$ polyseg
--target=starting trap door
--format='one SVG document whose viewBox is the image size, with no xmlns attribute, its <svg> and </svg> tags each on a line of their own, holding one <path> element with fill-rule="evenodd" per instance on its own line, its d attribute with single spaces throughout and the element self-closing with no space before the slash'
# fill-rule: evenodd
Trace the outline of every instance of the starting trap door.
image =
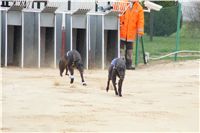
<svg viewBox="0 0 200 133">
<path fill-rule="evenodd" d="M 104 60 L 105 66 L 103 67 L 108 67 L 113 59 L 117 57 L 120 57 L 120 51 L 119 53 L 120 49 L 120 31 L 119 22 L 118 13 L 116 12 L 110 12 L 104 16 L 104 41 L 105 49 L 104 47 L 105 51 L 105 62 Z"/>
<path fill-rule="evenodd" d="M 23 7 L 19 6 L 16 6 L 14 5 L 8 9 L 6 16 L 6 31 L 5 53 L 5 66 L 20 66 L 22 63 L 22 36 L 23 38 L 22 31 L 22 11 Z"/>
<path fill-rule="evenodd" d="M 89 68 L 100 68 L 105 69 L 110 63 L 113 58 L 121 56 L 119 54 L 120 49 L 119 44 L 119 38 L 120 40 L 119 33 L 119 26 L 118 13 L 109 12 L 109 13 L 100 14 L 98 13 L 91 14 L 89 17 L 89 63 Z"/>
<path fill-rule="evenodd" d="M 1 62 L 1 65 L 2 67 L 5 66 L 5 50 L 6 36 L 6 19 L 7 11 L 5 10 L 0 10 L 1 14 L 0 24 L 1 28 L 0 29 L 1 29 L 1 33 L 2 33 L 0 36 L 0 42 L 1 40 L 0 44 L 1 43 L 0 48 L 1 52 L 0 50 L 1 56 L 1 60 L 0 58 Z"/>
<path fill-rule="evenodd" d="M 91 11 L 89 10 L 91 9 L 79 9 L 74 12 L 73 13 L 71 17 L 72 21 L 71 19 L 72 26 L 71 24 L 72 31 L 71 36 L 71 45 L 70 50 L 75 49 L 79 52 L 82 58 L 82 60 L 85 68 L 86 66 L 87 68 L 87 41 L 88 37 L 87 32 L 87 12 Z"/>
<path fill-rule="evenodd" d="M 40 54 L 40 59 L 41 67 L 56 67 L 56 23 L 55 18 L 56 20 L 55 14 L 55 10 L 56 12 L 57 7 L 48 7 L 48 6 L 44 8 L 40 14 Z"/>
<path fill-rule="evenodd" d="M 24 42 L 24 67 L 37 67 L 39 64 L 39 35 L 39 12 L 37 12 L 33 9 L 28 9 L 30 10 L 23 11 L 24 17 L 23 28 L 24 26 L 23 34 L 24 36 L 23 40 L 24 38 L 23 44 Z"/>
</svg>

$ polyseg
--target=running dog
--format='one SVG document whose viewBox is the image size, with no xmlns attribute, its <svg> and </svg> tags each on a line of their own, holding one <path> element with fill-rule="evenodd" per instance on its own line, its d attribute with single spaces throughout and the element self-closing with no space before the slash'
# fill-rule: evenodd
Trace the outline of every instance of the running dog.
<svg viewBox="0 0 200 133">
<path fill-rule="evenodd" d="M 70 75 L 69 76 L 71 80 L 70 83 L 72 84 L 74 81 L 74 68 L 77 68 L 80 73 L 80 74 L 82 81 L 82 85 L 86 86 L 87 85 L 85 81 L 84 80 L 83 72 L 84 70 L 83 64 L 80 53 L 79 52 L 75 50 L 70 50 L 72 51 L 68 51 L 62 58 L 59 62 L 59 63 L 60 76 L 62 77 L 62 75 L 65 69 L 66 69 L 66 73 L 64 74 L 68 75 L 68 70 L 70 73 Z"/>
<path fill-rule="evenodd" d="M 123 81 L 125 77 L 126 65 L 125 60 L 121 58 L 117 58 L 113 59 L 109 68 L 108 73 L 108 78 L 106 91 L 108 92 L 109 88 L 110 81 L 111 79 L 114 87 L 115 93 L 115 94 L 120 96 L 121 98 L 122 96 L 122 87 Z M 118 92 L 117 89 L 116 84 L 116 80 L 117 76 L 119 78 L 118 87 Z"/>
</svg>

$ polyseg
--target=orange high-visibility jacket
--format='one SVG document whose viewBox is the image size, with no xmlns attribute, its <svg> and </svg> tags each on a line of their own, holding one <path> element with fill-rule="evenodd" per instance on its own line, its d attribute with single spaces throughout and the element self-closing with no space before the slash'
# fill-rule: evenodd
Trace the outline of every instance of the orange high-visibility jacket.
<svg viewBox="0 0 200 133">
<path fill-rule="evenodd" d="M 124 14 L 120 18 L 120 39 L 125 41 L 132 42 L 136 40 L 136 35 L 138 34 L 143 35 L 144 33 L 144 12 L 142 7 L 138 1 L 137 1 L 133 4 L 132 8 L 129 7 Z M 128 0 L 123 0 L 126 1 Z"/>
</svg>

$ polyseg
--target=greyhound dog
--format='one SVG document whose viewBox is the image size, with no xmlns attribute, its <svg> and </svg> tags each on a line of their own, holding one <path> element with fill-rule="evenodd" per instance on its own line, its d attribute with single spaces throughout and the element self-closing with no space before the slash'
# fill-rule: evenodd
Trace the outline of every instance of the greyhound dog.
<svg viewBox="0 0 200 133">
<path fill-rule="evenodd" d="M 59 63 L 60 76 L 62 77 L 62 75 L 65 69 L 66 69 L 66 73 L 64 74 L 68 75 L 68 69 L 70 73 L 70 75 L 69 76 L 71 80 L 70 83 L 72 84 L 74 81 L 74 68 L 77 68 L 80 73 L 80 74 L 82 81 L 82 85 L 86 86 L 86 82 L 84 80 L 83 73 L 84 69 L 83 64 L 80 53 L 79 52 L 75 50 L 70 50 L 72 51 L 68 51 L 62 58 Z"/>
<path fill-rule="evenodd" d="M 121 58 L 116 58 L 114 59 L 113 59 L 109 68 L 108 73 L 108 78 L 106 91 L 108 92 L 109 88 L 110 81 L 111 79 L 114 87 L 115 93 L 117 95 L 119 94 L 120 97 L 122 97 L 122 87 L 123 81 L 125 77 L 126 65 L 125 60 Z M 117 76 L 119 78 L 118 87 L 118 92 L 117 89 L 116 84 L 116 80 Z"/>
</svg>

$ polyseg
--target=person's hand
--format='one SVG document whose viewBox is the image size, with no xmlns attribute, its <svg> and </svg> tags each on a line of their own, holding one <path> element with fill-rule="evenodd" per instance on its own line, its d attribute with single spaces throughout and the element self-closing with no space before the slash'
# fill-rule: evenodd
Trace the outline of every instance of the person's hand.
<svg viewBox="0 0 200 133">
<path fill-rule="evenodd" d="M 142 34 L 138 34 L 138 37 L 142 37 L 144 35 Z"/>
</svg>

